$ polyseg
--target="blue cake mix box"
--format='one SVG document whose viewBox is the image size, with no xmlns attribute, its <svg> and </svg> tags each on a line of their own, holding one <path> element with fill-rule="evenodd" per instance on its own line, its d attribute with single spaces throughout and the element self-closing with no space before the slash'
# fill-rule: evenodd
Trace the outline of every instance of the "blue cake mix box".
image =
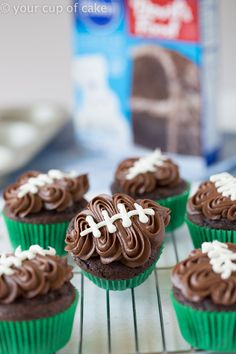
<svg viewBox="0 0 236 354">
<path fill-rule="evenodd" d="M 216 159 L 219 149 L 219 136 L 217 128 L 217 53 L 218 49 L 217 38 L 217 0 L 82 0 L 77 3 L 74 21 L 74 57 L 73 70 L 76 101 L 75 114 L 76 130 L 83 136 L 103 136 L 103 142 L 108 137 L 123 144 L 128 143 L 131 139 L 134 144 L 154 149 L 158 147 L 165 151 L 176 153 L 183 155 L 203 156 L 209 164 Z"/>
</svg>

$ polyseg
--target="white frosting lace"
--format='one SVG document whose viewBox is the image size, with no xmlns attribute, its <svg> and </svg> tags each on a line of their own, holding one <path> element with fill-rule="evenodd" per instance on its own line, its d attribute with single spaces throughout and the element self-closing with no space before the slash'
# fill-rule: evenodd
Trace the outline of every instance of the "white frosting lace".
<svg viewBox="0 0 236 354">
<path fill-rule="evenodd" d="M 56 250 L 50 246 L 49 249 L 43 249 L 41 246 L 37 245 L 32 245 L 28 250 L 22 251 L 20 246 L 16 248 L 15 252 L 13 256 L 12 255 L 8 256 L 4 254 L 1 255 L 0 260 L 0 276 L 4 274 L 6 275 L 10 275 L 14 274 L 15 270 L 14 268 L 18 268 L 22 266 L 22 262 L 27 259 L 30 260 L 34 258 L 38 255 L 46 256 L 47 255 L 54 255 L 56 254 Z"/>
<path fill-rule="evenodd" d="M 105 220 L 98 223 L 95 222 L 92 216 L 87 216 L 86 219 L 87 222 L 90 227 L 81 232 L 80 235 L 82 237 L 92 233 L 94 237 L 99 238 L 101 234 L 100 228 L 106 226 L 109 233 L 114 233 L 117 229 L 113 222 L 118 220 L 122 220 L 123 227 L 127 228 L 131 226 L 132 222 L 131 217 L 138 216 L 141 223 L 148 223 L 149 219 L 147 215 L 154 215 L 155 213 L 153 209 L 149 208 L 144 209 L 140 204 L 134 203 L 135 209 L 127 212 L 124 204 L 118 203 L 117 207 L 120 213 L 118 213 L 110 217 L 107 211 L 103 209 L 102 214 Z"/>
<path fill-rule="evenodd" d="M 227 244 L 220 242 L 216 240 L 212 242 L 204 242 L 202 245 L 202 252 L 207 254 L 210 260 L 210 264 L 212 265 L 212 270 L 216 273 L 220 274 L 222 279 L 228 279 L 231 275 L 232 272 L 236 271 L 236 255 L 233 251 L 229 250 Z"/>
<path fill-rule="evenodd" d="M 24 184 L 20 186 L 19 191 L 17 196 L 20 198 L 24 197 L 27 193 L 37 194 L 39 189 L 39 187 L 43 187 L 43 186 L 52 184 L 53 183 L 57 180 L 59 180 L 65 178 L 75 178 L 77 174 L 74 171 L 69 173 L 64 173 L 60 170 L 52 169 L 53 170 L 49 170 L 47 174 L 40 174 L 36 177 L 32 177 Z"/>
<path fill-rule="evenodd" d="M 155 172 L 156 170 L 156 166 L 160 166 L 164 164 L 163 163 L 168 157 L 162 154 L 160 149 L 157 149 L 149 155 L 145 157 L 141 158 L 135 162 L 133 166 L 129 169 L 127 174 L 126 177 L 127 180 L 133 179 L 133 178 L 142 173 L 151 172 Z"/>
<path fill-rule="evenodd" d="M 229 197 L 232 201 L 236 200 L 236 177 L 232 176 L 232 175 L 226 172 L 218 174 L 217 174 L 210 177 L 210 181 L 214 183 L 216 187 L 218 192 L 222 194 L 222 196 Z"/>
</svg>

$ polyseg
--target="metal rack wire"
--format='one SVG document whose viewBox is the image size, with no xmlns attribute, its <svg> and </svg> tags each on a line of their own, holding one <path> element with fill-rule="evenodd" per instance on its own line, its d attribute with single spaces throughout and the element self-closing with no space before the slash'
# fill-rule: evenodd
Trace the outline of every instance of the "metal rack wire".
<svg viewBox="0 0 236 354">
<path fill-rule="evenodd" d="M 191 348 L 185 349 L 168 350 L 167 345 L 167 341 L 168 341 L 164 323 L 163 312 L 165 309 L 163 306 L 162 300 L 160 292 L 160 287 L 159 272 L 163 270 L 166 271 L 170 271 L 172 267 L 168 266 L 166 267 L 159 267 L 154 270 L 154 283 L 156 295 L 156 299 L 159 316 L 159 320 L 161 335 L 162 347 L 162 351 L 151 352 L 154 354 L 195 353 L 200 351 Z M 80 315 L 79 335 L 78 354 L 88 354 L 84 345 L 84 316 L 85 306 L 84 302 L 85 292 L 84 285 L 85 279 L 83 274 L 78 270 L 77 273 L 81 278 L 80 287 Z M 134 337 L 130 340 L 134 340 L 134 345 L 135 351 L 129 354 L 139 354 L 143 353 L 140 349 L 140 341 L 142 341 L 138 328 L 137 319 L 136 289 L 130 289 L 130 299 L 131 297 L 130 306 L 132 308 L 133 326 Z M 113 295 L 111 291 L 106 291 L 106 309 L 105 313 L 106 319 L 105 318 L 106 326 L 106 341 L 107 353 L 110 354 L 117 353 L 112 345 L 112 334 L 111 327 L 112 323 L 110 303 Z M 177 237 L 175 232 L 170 233 L 170 238 L 174 252 L 175 258 L 175 262 L 178 262 L 180 258 L 179 255 L 178 243 L 176 240 Z M 103 353 L 98 350 L 98 354 Z"/>
</svg>

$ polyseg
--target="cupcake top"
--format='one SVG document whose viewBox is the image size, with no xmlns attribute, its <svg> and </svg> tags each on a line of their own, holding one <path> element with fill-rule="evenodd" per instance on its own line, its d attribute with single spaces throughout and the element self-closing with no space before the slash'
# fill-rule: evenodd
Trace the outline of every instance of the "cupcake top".
<svg viewBox="0 0 236 354">
<path fill-rule="evenodd" d="M 229 306 L 235 304 L 236 304 L 236 245 L 231 243 L 222 243 L 218 241 L 211 242 L 204 242 L 201 249 L 194 250 L 189 257 L 176 265 L 173 270 L 172 275 L 172 282 L 175 288 L 179 289 L 184 298 L 192 302 L 197 303 L 206 300 L 210 300 L 213 304 Z"/>
<path fill-rule="evenodd" d="M 3 196 L 7 207 L 14 216 L 24 217 L 47 210 L 48 211 L 54 211 L 61 212 L 71 207 L 76 203 L 80 201 L 89 188 L 89 184 L 87 175 L 76 176 L 78 175 L 74 172 L 64 173 L 58 170 L 49 170 L 47 174 L 43 174 L 37 171 L 31 171 L 24 174 L 13 184 L 7 187 L 4 192 Z"/>
<path fill-rule="evenodd" d="M 169 158 L 161 153 L 161 151 L 157 149 L 146 157 L 138 158 L 129 158 L 124 160 L 119 164 L 115 173 L 115 181 L 121 188 L 122 186 L 122 191 L 130 195 L 140 195 L 152 192 L 161 187 L 174 187 L 179 184 L 181 180 L 178 166 Z"/>
<path fill-rule="evenodd" d="M 44 295 L 54 290 L 58 290 L 67 282 L 72 278 L 72 267 L 69 266 L 66 259 L 55 255 L 56 253 L 55 249 L 49 248 L 48 250 L 44 249 L 38 245 L 33 245 L 27 250 L 22 252 L 20 246 L 16 249 L 14 254 L 4 255 L 3 253 L 0 257 L 0 304 L 7 304 L 14 303 L 19 298 L 31 299 L 40 295 Z"/>
<path fill-rule="evenodd" d="M 111 197 L 107 195 L 100 195 L 92 199 L 85 210 L 81 212 L 74 218 L 69 227 L 66 239 L 66 250 L 74 256 L 78 257 L 83 260 L 87 260 L 93 257 L 100 257 L 101 263 L 107 264 L 118 261 L 131 268 L 137 267 L 142 265 L 149 259 L 153 247 L 157 247 L 161 245 L 164 237 L 164 230 L 170 221 L 169 209 L 165 208 L 150 200 L 135 200 L 124 194 L 116 194 Z"/>
<path fill-rule="evenodd" d="M 187 210 L 189 215 L 197 215 L 199 214 L 210 220 L 216 220 L 225 219 L 229 221 L 236 221 L 236 177 L 235 177 L 228 173 L 224 172 L 210 177 L 210 180 L 205 182 L 200 185 L 196 193 L 190 198 L 187 206 Z"/>
</svg>

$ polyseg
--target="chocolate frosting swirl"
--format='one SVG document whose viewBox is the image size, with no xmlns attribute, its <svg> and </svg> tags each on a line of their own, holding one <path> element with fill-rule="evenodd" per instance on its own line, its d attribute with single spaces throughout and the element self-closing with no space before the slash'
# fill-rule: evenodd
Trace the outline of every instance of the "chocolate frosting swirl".
<svg viewBox="0 0 236 354">
<path fill-rule="evenodd" d="M 212 270 L 209 257 L 199 249 L 193 251 L 188 258 L 177 264 L 172 271 L 172 282 L 175 288 L 179 289 L 184 297 L 189 301 L 197 303 L 207 299 L 211 300 L 214 304 L 221 305 L 231 305 L 236 304 L 236 271 L 232 272 L 231 276 L 227 279 L 222 279 L 220 274 L 216 273 Z M 231 243 L 227 243 L 229 250 L 236 252 L 236 245 Z"/>
<path fill-rule="evenodd" d="M 19 298 L 32 298 L 49 293 L 51 291 L 60 289 L 66 282 L 69 282 L 72 277 L 72 267 L 69 266 L 66 259 L 58 256 L 48 256 L 36 255 L 36 257 L 30 260 L 23 261 L 22 266 L 14 269 L 14 274 L 10 275 L 5 274 L 0 276 L 0 303 L 5 304 L 9 304 L 15 302 Z"/>
<path fill-rule="evenodd" d="M 67 233 L 66 240 L 66 250 L 74 256 L 78 257 L 83 260 L 87 260 L 93 257 L 100 257 L 102 264 L 108 264 L 115 261 L 119 261 L 129 267 L 134 268 L 142 265 L 150 258 L 152 247 L 157 247 L 161 245 L 164 237 L 164 229 L 168 224 L 170 219 L 169 210 L 150 200 L 139 200 L 136 202 L 144 208 L 152 208 L 155 212 L 153 216 L 148 216 L 148 223 L 142 223 L 137 216 L 132 217 L 132 226 L 125 228 L 122 224 L 121 220 L 114 221 L 117 231 L 111 234 L 105 226 L 100 229 L 101 233 L 101 237 L 97 238 L 90 233 L 82 237 L 79 234 L 89 226 L 86 220 L 86 216 L 92 216 L 96 223 L 103 221 L 102 211 L 106 210 L 110 217 L 120 212 L 117 206 L 119 202 L 125 205 L 127 211 L 134 210 L 134 205 L 135 201 L 130 197 L 124 194 L 116 194 L 112 197 L 105 195 L 100 195 L 91 200 L 86 210 L 79 213 L 73 220 L 73 229 Z"/>
<path fill-rule="evenodd" d="M 83 175 L 72 178 L 65 177 L 54 181 L 54 183 L 40 187 L 37 194 L 28 193 L 19 198 L 18 194 L 20 187 L 26 183 L 31 177 L 37 177 L 41 173 L 36 171 L 30 171 L 21 176 L 16 182 L 5 189 L 3 196 L 7 207 L 14 216 L 24 217 L 45 210 L 55 210 L 59 212 L 63 211 L 73 206 L 75 203 L 80 201 L 88 190 L 89 184 L 87 175 Z"/>
<path fill-rule="evenodd" d="M 180 181 L 179 167 L 170 159 L 167 159 L 163 161 L 162 165 L 155 165 L 156 168 L 154 172 L 147 172 L 138 174 L 137 176 L 131 179 L 126 179 L 130 168 L 133 167 L 135 162 L 139 160 L 139 158 L 130 158 L 124 160 L 119 164 L 115 173 L 115 182 L 121 187 L 123 192 L 132 195 L 141 195 L 152 192 L 158 188 L 165 187 L 173 187 L 177 185 Z"/>
<path fill-rule="evenodd" d="M 216 187 L 214 183 L 210 181 L 206 181 L 200 185 L 197 191 L 189 200 L 187 206 L 187 210 L 189 215 L 194 215 L 201 214 L 206 218 L 211 220 L 215 220 L 226 219 L 230 221 L 236 221 L 236 200 L 232 201 L 229 197 L 222 196 L 222 194 L 218 192 Z"/>
</svg>

